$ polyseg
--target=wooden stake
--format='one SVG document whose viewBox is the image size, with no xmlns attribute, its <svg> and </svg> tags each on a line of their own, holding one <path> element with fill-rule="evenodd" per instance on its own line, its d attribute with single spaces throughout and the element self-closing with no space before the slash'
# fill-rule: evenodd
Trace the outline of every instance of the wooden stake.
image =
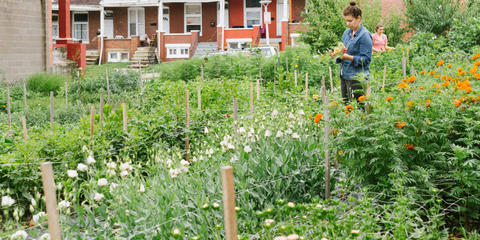
<svg viewBox="0 0 480 240">
<path fill-rule="evenodd" d="M 250 94 L 249 109 L 250 115 L 253 116 L 253 84 L 254 83 L 250 82 Z"/>
<path fill-rule="evenodd" d="M 290 71 L 289 70 L 288 57 L 286 56 L 285 60 L 286 58 L 286 72 Z"/>
<path fill-rule="evenodd" d="M 294 73 L 294 86 L 297 87 L 297 80 L 298 76 L 297 75 L 297 70 L 295 70 Z"/>
<path fill-rule="evenodd" d="M 305 98 L 308 98 L 308 73 L 309 72 L 305 73 Z"/>
<path fill-rule="evenodd" d="M 122 107 L 123 119 L 123 131 L 126 132 L 127 132 L 127 108 L 126 103 L 122 103 Z"/>
<path fill-rule="evenodd" d="M 69 83 L 65 82 L 65 105 L 68 105 L 68 84 Z"/>
<path fill-rule="evenodd" d="M 329 154 L 328 143 L 328 139 L 330 132 L 329 120 L 328 101 L 328 96 L 326 95 L 325 82 L 324 77 L 322 77 L 322 85 L 321 89 L 322 93 L 322 99 L 324 107 L 324 115 L 323 117 L 325 122 L 324 133 L 324 141 L 325 149 L 325 167 L 324 165 L 325 171 L 325 199 L 329 199 L 330 197 L 330 163 Z"/>
<path fill-rule="evenodd" d="M 330 91 L 333 91 L 334 86 L 333 88 L 333 82 L 332 69 L 333 68 L 329 67 L 329 71 L 330 83 Z"/>
<path fill-rule="evenodd" d="M 257 101 L 259 101 L 260 97 L 260 79 L 257 79 L 256 86 L 257 97 Z"/>
<path fill-rule="evenodd" d="M 8 85 L 6 89 L 7 105 L 7 109 L 8 121 L 9 129 L 11 129 L 11 117 L 10 100 L 10 91 Z"/>
<path fill-rule="evenodd" d="M 111 92 L 110 91 L 109 78 L 108 69 L 106 69 L 106 73 L 107 89 L 107 103 L 110 104 L 110 96 Z"/>
<path fill-rule="evenodd" d="M 221 168 L 222 176 L 223 197 L 224 207 L 225 234 L 225 240 L 237 240 L 237 229 L 236 218 L 235 203 L 234 186 L 233 169 L 231 166 L 227 166 Z"/>
<path fill-rule="evenodd" d="M 53 123 L 54 121 L 54 102 L 53 91 L 50 91 L 50 123 Z"/>
<path fill-rule="evenodd" d="M 91 113 L 90 124 L 91 122 L 90 127 L 90 136 L 92 137 L 94 133 L 94 128 L 95 114 L 95 110 L 94 106 L 91 106 Z"/>
<path fill-rule="evenodd" d="M 27 93 L 26 84 L 24 81 L 23 85 L 24 95 L 24 107 L 26 110 L 27 106 Z"/>
<path fill-rule="evenodd" d="M 186 90 L 185 97 L 185 111 L 186 121 L 185 126 L 186 124 L 185 143 L 185 160 L 188 161 L 189 161 L 189 147 L 190 149 L 189 142 L 189 137 L 188 133 L 189 127 L 189 106 L 189 92 L 190 91 Z"/>
<path fill-rule="evenodd" d="M 27 141 L 28 141 L 28 137 L 26 124 L 26 120 L 25 116 L 22 116 L 22 124 L 24 136 L 24 140 Z"/>
<path fill-rule="evenodd" d="M 412 76 L 415 75 L 415 70 L 413 65 L 412 64 L 410 71 L 410 73 Z"/>
<path fill-rule="evenodd" d="M 47 162 L 41 164 L 42 177 L 46 206 L 48 222 L 48 227 L 50 238 L 52 240 L 61 240 L 61 235 L 57 207 L 56 196 L 54 178 L 53 174 L 52 163 Z"/>
<path fill-rule="evenodd" d="M 385 64 L 384 67 L 383 77 L 382 86 L 382 92 L 384 90 L 386 78 L 386 72 L 387 68 Z"/>
<path fill-rule="evenodd" d="M 201 67 L 201 80 L 203 84 L 204 81 L 204 65 L 202 62 Z"/>
<path fill-rule="evenodd" d="M 199 86 L 197 86 L 197 101 L 198 109 L 201 110 L 201 87 Z"/>
<path fill-rule="evenodd" d="M 406 71 L 406 58 L 404 57 L 403 56 L 401 60 L 402 68 L 403 78 L 405 79 L 407 78 Z"/>
<path fill-rule="evenodd" d="M 99 112 L 100 116 L 99 117 L 99 123 L 101 128 L 103 128 L 103 116 L 104 100 L 103 93 L 100 93 L 100 101 Z"/>
</svg>

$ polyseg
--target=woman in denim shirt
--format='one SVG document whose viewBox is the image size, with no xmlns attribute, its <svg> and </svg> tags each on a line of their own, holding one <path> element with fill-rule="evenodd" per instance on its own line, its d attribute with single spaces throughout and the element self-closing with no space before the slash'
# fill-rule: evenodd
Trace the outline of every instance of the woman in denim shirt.
<svg viewBox="0 0 480 240">
<path fill-rule="evenodd" d="M 349 5 L 343 10 L 343 15 L 348 29 L 346 29 L 342 37 L 342 41 L 347 51 L 335 61 L 340 64 L 341 92 L 345 103 L 349 102 L 352 98 L 352 94 L 357 99 L 363 94 L 363 90 L 360 81 L 356 80 L 360 77 L 365 76 L 367 81 L 369 76 L 369 67 L 372 55 L 372 37 L 369 31 L 361 24 L 362 12 L 355 2 L 351 1 Z M 330 54 L 334 57 L 333 53 Z"/>
</svg>

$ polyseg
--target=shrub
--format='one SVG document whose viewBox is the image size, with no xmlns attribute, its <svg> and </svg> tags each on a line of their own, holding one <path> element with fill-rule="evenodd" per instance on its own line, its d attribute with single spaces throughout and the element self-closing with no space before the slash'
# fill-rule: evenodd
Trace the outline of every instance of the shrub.
<svg viewBox="0 0 480 240">
<path fill-rule="evenodd" d="M 446 0 L 404 0 L 406 10 L 405 14 L 408 19 L 409 26 L 420 31 L 430 32 L 437 35 L 445 35 L 450 28 L 452 27 L 453 19 L 460 17 L 459 8 L 460 4 L 456 1 Z"/>
<path fill-rule="evenodd" d="M 480 44 L 480 17 L 471 17 L 473 18 L 461 19 L 456 19 L 453 21 L 453 25 L 451 30 L 448 35 L 449 39 L 448 40 L 449 43 L 456 46 L 463 51 L 472 53 L 472 47 L 477 45 L 478 47 Z"/>
<path fill-rule="evenodd" d="M 55 74 L 39 73 L 31 76 L 27 81 L 27 89 L 31 91 L 48 94 L 51 91 L 55 92 L 59 90 L 67 79 L 65 76 Z"/>
</svg>

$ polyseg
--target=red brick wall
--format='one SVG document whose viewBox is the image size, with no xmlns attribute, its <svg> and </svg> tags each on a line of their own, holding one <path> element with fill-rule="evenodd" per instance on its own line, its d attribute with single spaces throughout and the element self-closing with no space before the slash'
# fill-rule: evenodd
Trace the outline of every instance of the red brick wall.
<svg viewBox="0 0 480 240">
<path fill-rule="evenodd" d="M 244 26 L 244 17 L 243 19 L 244 11 L 243 12 L 244 5 L 243 0 L 230 0 L 229 3 L 229 27 L 231 28 L 234 26 Z"/>
<path fill-rule="evenodd" d="M 202 36 L 200 37 L 200 41 L 205 42 L 212 42 L 216 41 L 216 27 L 218 23 L 217 22 L 217 5 L 216 1 L 211 3 L 203 3 L 202 6 Z M 210 27 L 210 21 L 214 21 L 214 25 Z"/>
<path fill-rule="evenodd" d="M 124 37 L 124 38 L 128 38 L 128 8 L 105 8 L 105 10 L 112 10 L 113 12 L 114 37 L 118 35 L 120 35 Z"/>
<path fill-rule="evenodd" d="M 170 7 L 170 33 L 184 33 L 184 4 L 182 3 L 171 3 L 165 5 Z"/>
<path fill-rule="evenodd" d="M 145 7 L 145 33 L 150 37 L 148 38 L 152 39 L 152 35 L 155 35 L 158 28 L 157 24 L 158 20 L 158 7 Z"/>
<path fill-rule="evenodd" d="M 98 34 L 100 31 L 100 12 L 98 11 L 92 11 L 88 12 L 89 17 L 88 21 L 90 22 L 88 23 L 89 29 L 89 42 L 86 46 L 87 49 L 96 49 L 98 48 L 97 43 L 97 38 Z"/>
<path fill-rule="evenodd" d="M 115 49 L 116 50 L 121 50 L 128 51 L 130 59 L 134 57 L 133 56 L 135 52 L 140 44 L 140 40 L 139 37 L 135 36 L 130 39 L 105 39 L 104 42 L 104 46 L 102 58 L 102 63 L 103 63 L 107 62 L 108 58 L 107 54 L 109 49 L 111 50 Z M 99 48 L 98 49 L 100 53 L 100 44 L 98 44 Z"/>
<path fill-rule="evenodd" d="M 293 7 L 294 15 L 292 16 L 292 20 L 302 21 L 304 17 L 301 16 L 301 13 L 304 12 L 305 8 L 305 0 L 295 0 Z M 401 1 L 403 0 L 399 0 Z"/>
</svg>

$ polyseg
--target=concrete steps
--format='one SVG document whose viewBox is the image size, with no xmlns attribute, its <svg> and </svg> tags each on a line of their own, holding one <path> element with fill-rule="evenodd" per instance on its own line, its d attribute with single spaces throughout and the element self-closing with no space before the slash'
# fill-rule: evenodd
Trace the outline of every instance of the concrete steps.
<svg viewBox="0 0 480 240">
<path fill-rule="evenodd" d="M 146 67 L 150 64 L 152 64 L 156 62 L 155 48 L 153 47 L 139 47 L 130 61 L 132 63 L 129 67 L 136 68 L 142 68 Z"/>
<path fill-rule="evenodd" d="M 195 51 L 194 56 L 195 57 L 202 57 L 218 51 L 218 46 L 217 42 L 199 42 Z"/>
<path fill-rule="evenodd" d="M 94 65 L 98 64 L 99 58 L 99 52 L 96 50 L 87 50 L 86 53 L 86 61 L 87 65 Z"/>
</svg>

